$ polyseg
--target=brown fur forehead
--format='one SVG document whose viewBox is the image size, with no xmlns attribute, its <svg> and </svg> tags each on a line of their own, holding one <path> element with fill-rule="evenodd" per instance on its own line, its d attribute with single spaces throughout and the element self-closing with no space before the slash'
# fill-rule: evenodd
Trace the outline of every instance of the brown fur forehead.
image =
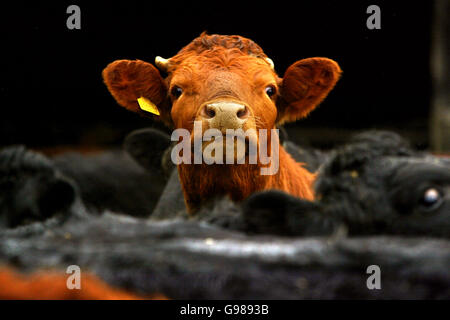
<svg viewBox="0 0 450 320">
<path fill-rule="evenodd" d="M 260 58 L 247 55 L 236 49 L 214 48 L 214 49 L 202 52 L 201 54 L 192 54 L 186 55 L 176 63 L 172 64 L 168 71 L 170 75 L 169 79 L 190 79 L 195 80 L 199 78 L 207 78 L 210 73 L 217 71 L 227 71 L 236 73 L 250 80 L 276 78 L 277 76 L 267 62 Z"/>
<path fill-rule="evenodd" d="M 181 50 L 175 56 L 170 59 L 170 66 L 167 71 L 171 73 L 182 67 L 189 67 L 196 68 L 203 67 L 211 69 L 224 68 L 235 66 L 242 69 L 247 69 L 255 66 L 264 68 L 268 66 L 266 59 L 267 57 L 260 46 L 251 40 L 237 35 L 230 36 L 226 35 L 208 35 L 204 32 Z"/>
<path fill-rule="evenodd" d="M 249 39 L 241 36 L 235 35 L 230 36 L 226 35 L 207 35 L 205 31 L 199 37 L 195 39 L 189 44 L 182 49 L 180 51 L 177 55 L 185 55 L 189 53 L 201 54 L 205 51 L 212 50 L 216 48 L 231 49 L 236 49 L 242 52 L 243 54 L 250 55 L 261 58 L 265 58 L 267 57 L 264 53 L 261 47 L 259 47 L 256 43 Z"/>
</svg>

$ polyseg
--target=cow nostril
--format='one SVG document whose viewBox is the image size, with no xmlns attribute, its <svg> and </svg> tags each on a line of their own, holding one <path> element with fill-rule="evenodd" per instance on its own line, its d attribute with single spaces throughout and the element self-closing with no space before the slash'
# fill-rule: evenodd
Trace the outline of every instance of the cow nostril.
<svg viewBox="0 0 450 320">
<path fill-rule="evenodd" d="M 206 113 L 208 116 L 208 117 L 212 118 L 215 117 L 216 113 L 213 109 L 208 109 L 207 108 Z"/>
<path fill-rule="evenodd" d="M 238 109 L 237 116 L 238 118 L 243 119 L 247 118 L 249 113 L 248 114 L 248 109 L 245 105 L 244 108 L 239 110 Z"/>
<path fill-rule="evenodd" d="M 207 120 L 211 120 L 215 119 L 220 122 L 235 121 L 240 120 L 239 123 L 246 120 L 249 116 L 249 109 L 245 105 L 232 102 L 216 102 L 214 103 L 207 104 L 202 107 L 200 114 L 201 117 Z"/>
<path fill-rule="evenodd" d="M 207 118 L 214 118 L 216 116 L 216 112 L 215 111 L 211 106 L 207 105 L 206 105 L 203 110 L 203 116 Z"/>
</svg>

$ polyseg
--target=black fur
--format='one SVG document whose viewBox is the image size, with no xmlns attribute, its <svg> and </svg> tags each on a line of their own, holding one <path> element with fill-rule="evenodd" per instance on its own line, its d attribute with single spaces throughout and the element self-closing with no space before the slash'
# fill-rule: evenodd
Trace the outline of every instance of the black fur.
<svg viewBox="0 0 450 320">
<path fill-rule="evenodd" d="M 22 146 L 6 148 L 0 151 L 0 228 L 13 228 L 24 224 L 42 221 L 55 217 L 59 219 L 63 219 L 70 213 L 69 209 L 76 197 L 76 184 L 72 181 L 62 175 L 59 171 L 55 169 L 51 161 L 42 155 L 28 151 Z"/>
<path fill-rule="evenodd" d="M 40 202 L 34 194 L 49 182 L 62 180 L 72 187 L 76 196 L 61 209 L 64 218 L 53 224 L 45 217 L 34 223 L 0 231 L 0 263 L 25 271 L 47 268 L 65 269 L 73 263 L 97 275 L 110 284 L 143 295 L 159 292 L 173 299 L 450 299 L 450 244 L 448 238 L 449 164 L 432 157 L 418 154 L 394 136 L 374 140 L 371 134 L 369 139 L 357 140 L 329 154 L 329 158 L 321 168 L 316 188 L 320 199 L 314 202 L 303 201 L 278 191 L 269 191 L 252 195 L 241 207 L 226 199 L 213 199 L 194 217 L 188 217 L 183 208 L 178 208 L 172 218 L 159 222 L 105 212 L 97 216 L 84 206 L 77 192 L 77 183 L 65 178 L 49 159 L 21 148 L 6 149 L 0 155 L 0 169 L 3 186 L 0 203 L 2 215 L 15 214 L 21 201 L 31 199 L 31 203 Z M 440 205 L 422 208 L 423 188 L 441 189 L 444 196 Z M 381 268 L 382 290 L 369 290 L 365 284 L 369 275 L 365 272 L 371 264 Z M 172 174 L 173 183 L 177 182 L 177 176 Z M 321 235 L 315 238 L 298 236 Z M 430 235 L 444 238 L 429 239 Z"/>
<path fill-rule="evenodd" d="M 89 214 L 100 214 L 106 210 L 118 212 L 125 212 L 129 215 L 146 217 L 151 214 L 162 191 L 166 180 L 159 171 L 149 172 L 138 165 L 126 154 L 122 151 L 106 151 L 99 154 L 87 156 L 75 153 L 64 154 L 51 159 L 39 153 L 28 150 L 22 146 L 11 146 L 0 151 L 0 228 L 13 228 L 40 221 L 50 221 L 59 220 L 73 214 L 72 205 L 78 201 L 89 210 Z"/>
<path fill-rule="evenodd" d="M 76 153 L 69 153 L 61 155 L 52 159 L 56 169 L 66 176 L 74 180 L 79 187 L 81 199 L 92 213 L 100 213 L 105 210 L 109 210 L 117 212 L 125 212 L 129 215 L 145 217 L 150 216 L 163 190 L 166 180 L 160 171 L 156 170 L 146 170 L 136 163 L 127 154 L 120 150 L 111 150 L 92 155 L 83 155 Z"/>
<path fill-rule="evenodd" d="M 247 222 L 249 231 L 271 227 L 271 233 L 290 235 L 322 235 L 334 233 L 341 227 L 345 228 L 350 235 L 368 235 L 381 234 L 450 237 L 450 168 L 446 162 L 431 156 L 421 155 L 409 148 L 406 142 L 396 135 L 383 132 L 373 132 L 355 138 L 353 142 L 333 152 L 320 171 L 315 187 L 318 200 L 314 202 L 303 201 L 277 191 L 270 191 L 253 195 L 243 204 L 243 220 Z M 424 192 L 431 189 L 437 190 L 440 198 L 435 205 L 424 205 L 423 200 Z"/>
<path fill-rule="evenodd" d="M 141 166 L 151 172 L 156 172 L 168 178 L 175 167 L 170 158 L 171 144 L 170 136 L 159 130 L 152 128 L 145 128 L 131 132 L 126 138 L 124 144 L 124 148 L 129 155 Z"/>
<path fill-rule="evenodd" d="M 43 268 L 55 268 L 64 271 L 71 264 L 80 266 L 82 273 L 90 271 L 112 285 L 144 295 L 159 292 L 173 299 L 450 299 L 450 241 L 425 239 L 406 239 L 389 237 L 339 238 L 282 238 L 274 236 L 250 236 L 215 227 L 203 222 L 179 220 L 156 222 L 105 213 L 101 215 L 69 220 L 62 226 L 52 228 L 52 232 L 22 235 L 0 234 L 0 261 L 24 271 L 30 271 Z M 381 269 L 381 290 L 369 290 L 365 284 L 369 276 L 366 272 L 369 265 L 378 265 Z"/>
</svg>

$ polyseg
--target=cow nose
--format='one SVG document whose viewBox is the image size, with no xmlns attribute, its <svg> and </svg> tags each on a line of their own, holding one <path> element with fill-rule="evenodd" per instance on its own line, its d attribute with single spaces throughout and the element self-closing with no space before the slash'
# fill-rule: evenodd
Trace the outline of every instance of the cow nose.
<svg viewBox="0 0 450 320">
<path fill-rule="evenodd" d="M 205 104 L 201 113 L 202 118 L 203 118 L 210 123 L 210 127 L 214 128 L 223 129 L 236 129 L 241 128 L 246 121 L 249 115 L 248 107 L 246 105 L 234 102 L 214 102 Z"/>
</svg>

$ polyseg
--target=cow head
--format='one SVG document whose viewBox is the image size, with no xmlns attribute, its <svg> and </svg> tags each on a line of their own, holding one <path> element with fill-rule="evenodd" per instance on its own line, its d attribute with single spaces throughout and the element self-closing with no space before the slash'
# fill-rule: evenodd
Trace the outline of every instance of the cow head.
<svg viewBox="0 0 450 320">
<path fill-rule="evenodd" d="M 152 113 L 157 113 L 159 118 L 171 127 L 192 130 L 194 121 L 201 121 L 203 131 L 212 128 L 218 129 L 224 133 L 226 129 L 272 129 L 278 124 L 303 118 L 323 100 L 336 83 L 341 72 L 337 63 L 327 58 L 311 58 L 297 61 L 287 69 L 283 78 L 278 77 L 274 69 L 272 61 L 266 56 L 261 48 L 251 40 L 238 36 L 227 36 L 202 34 L 170 59 L 155 58 L 157 67 L 167 75 L 164 79 L 159 71 L 152 64 L 138 60 L 118 60 L 107 66 L 103 72 L 104 80 L 109 90 L 120 105 L 130 110 L 146 116 L 153 116 L 148 111 L 144 111 L 137 100 L 143 98 L 154 108 Z"/>
</svg>

